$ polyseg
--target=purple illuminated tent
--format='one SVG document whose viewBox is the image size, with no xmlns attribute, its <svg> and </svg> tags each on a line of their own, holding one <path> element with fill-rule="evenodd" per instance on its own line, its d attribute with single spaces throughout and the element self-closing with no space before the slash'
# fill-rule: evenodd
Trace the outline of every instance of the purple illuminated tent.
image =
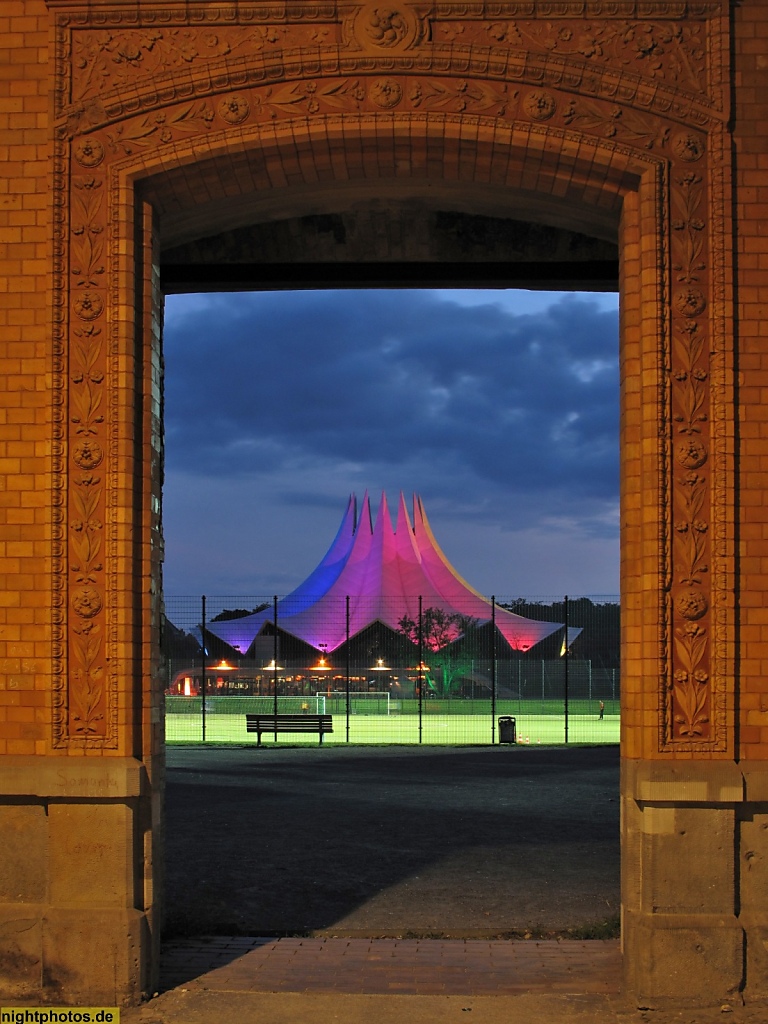
<svg viewBox="0 0 768 1024">
<path fill-rule="evenodd" d="M 396 526 L 393 530 L 387 499 L 383 494 L 374 526 L 368 496 L 364 496 L 358 518 L 356 496 L 351 496 L 336 537 L 319 565 L 297 589 L 277 603 L 278 628 L 323 652 L 331 652 L 376 621 L 397 632 L 402 617 L 418 618 L 420 596 L 423 608 L 435 608 L 485 624 L 492 619 L 492 604 L 475 590 L 452 568 L 433 536 L 420 498 L 414 495 L 413 526 L 409 519 L 404 498 L 401 492 Z M 496 606 L 495 625 L 513 650 L 526 651 L 563 626 L 559 624 L 528 619 Z M 272 608 L 240 618 L 209 623 L 210 632 L 244 655 L 261 631 L 275 620 Z M 346 599 L 349 595 L 349 633 L 346 620 Z"/>
</svg>

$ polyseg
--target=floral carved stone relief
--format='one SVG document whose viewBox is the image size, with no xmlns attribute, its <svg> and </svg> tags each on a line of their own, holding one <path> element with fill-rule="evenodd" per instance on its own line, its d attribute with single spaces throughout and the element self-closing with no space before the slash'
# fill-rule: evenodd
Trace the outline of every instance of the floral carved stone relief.
<svg viewBox="0 0 768 1024">
<path fill-rule="evenodd" d="M 673 483 L 674 505 L 672 512 L 674 529 L 672 550 L 673 668 L 669 676 L 669 695 L 666 703 L 665 745 L 713 738 L 713 703 L 710 658 L 711 622 L 711 484 L 709 471 L 710 383 L 708 320 L 708 286 L 709 282 L 705 142 L 697 133 L 679 133 L 672 142 L 677 161 L 671 177 L 672 206 L 671 229 L 672 344 L 670 381 L 672 406 Z M 696 171 L 685 168 L 696 163 Z"/>
<path fill-rule="evenodd" d="M 68 422 L 66 433 L 69 444 L 68 562 L 69 685 L 66 697 L 59 686 L 54 698 L 54 739 L 59 745 L 65 738 L 79 746 L 114 745 L 114 706 L 110 708 L 106 674 L 103 613 L 105 605 L 105 508 L 106 504 L 105 457 L 107 409 L 109 405 L 105 319 L 107 276 L 107 208 L 103 175 L 106 151 L 102 143 L 93 137 L 74 141 L 69 210 L 69 282 L 61 281 L 63 294 L 69 294 L 70 339 L 68 349 Z"/>
<path fill-rule="evenodd" d="M 717 129 L 708 97 L 707 22 L 685 19 L 679 4 L 655 5 L 658 17 L 630 19 L 631 3 L 617 2 L 599 21 L 584 15 L 585 4 L 507 4 L 508 16 L 481 21 L 468 9 L 441 5 L 428 17 L 415 5 L 362 4 L 337 15 L 334 8 L 298 7 L 288 20 L 284 8 L 238 8 L 238 25 L 211 11 L 207 24 L 170 24 L 161 8 L 141 8 L 141 24 L 103 26 L 60 17 L 56 188 L 62 197 L 57 227 L 57 300 L 62 403 L 61 452 L 69 451 L 58 497 L 62 529 L 57 568 L 61 606 L 57 616 L 60 675 L 55 698 L 55 743 L 108 747 L 115 742 L 116 696 L 108 671 L 106 620 L 110 603 L 105 526 L 109 501 L 111 392 L 109 338 L 109 244 L 114 222 L 106 182 L 112 164 L 222 133 L 238 134 L 288 119 L 307 120 L 342 113 L 459 115 L 522 127 L 532 132 L 576 133 L 668 165 L 670 218 L 663 276 L 669 320 L 665 361 L 669 384 L 667 490 L 673 497 L 664 515 L 669 536 L 659 576 L 670 581 L 660 645 L 660 749 L 712 750 L 716 734 L 711 663 L 712 561 L 709 324 L 712 307 L 708 261 L 709 213 L 707 132 Z M 540 17 L 521 16 L 535 7 Z"/>
<path fill-rule="evenodd" d="M 75 33 L 72 46 L 73 70 L 70 101 L 77 103 L 99 95 L 106 88 L 115 89 L 126 83 L 201 65 L 213 60 L 234 60 L 245 55 L 258 55 L 265 51 L 281 49 L 289 43 L 293 47 L 310 47 L 337 42 L 336 26 L 290 26 L 278 24 L 249 27 L 218 26 L 207 31 L 190 27 L 169 27 L 164 26 L 107 30 L 95 29 Z"/>
<path fill-rule="evenodd" d="M 645 78 L 666 82 L 693 94 L 704 94 L 707 90 L 706 42 L 704 26 L 700 23 L 683 24 L 678 21 L 628 20 L 607 18 L 564 23 L 551 18 L 534 21 L 519 19 L 499 20 L 470 27 L 471 23 L 450 20 L 448 15 L 445 20 L 436 22 L 433 31 L 434 40 L 444 39 L 455 41 L 466 36 L 485 36 L 491 45 L 566 57 L 595 66 L 610 66 L 635 72 Z"/>
</svg>

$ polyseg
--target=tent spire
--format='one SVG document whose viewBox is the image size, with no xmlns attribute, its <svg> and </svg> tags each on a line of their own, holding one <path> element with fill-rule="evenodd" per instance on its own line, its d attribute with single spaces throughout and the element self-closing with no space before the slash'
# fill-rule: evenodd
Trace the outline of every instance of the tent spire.
<svg viewBox="0 0 768 1024">
<path fill-rule="evenodd" d="M 434 538 L 420 496 L 413 495 L 413 527 L 410 523 L 404 496 L 400 493 L 397 522 L 394 530 L 386 497 L 383 492 L 374 528 L 368 491 L 364 493 L 358 520 L 355 494 L 350 497 L 338 534 L 322 561 L 304 582 L 278 604 L 278 623 L 280 630 L 330 654 L 347 640 L 345 613 L 346 598 L 351 598 L 350 638 L 377 621 L 397 633 L 402 615 L 416 616 L 420 598 L 424 608 L 438 608 L 447 613 L 473 619 L 480 625 L 495 619 L 496 627 L 513 649 L 527 650 L 561 628 L 560 624 L 527 619 L 497 606 L 493 612 L 490 602 L 470 586 L 451 565 Z M 207 630 L 241 652 L 248 650 L 262 629 L 273 619 L 269 609 L 239 619 L 210 623 Z"/>
</svg>

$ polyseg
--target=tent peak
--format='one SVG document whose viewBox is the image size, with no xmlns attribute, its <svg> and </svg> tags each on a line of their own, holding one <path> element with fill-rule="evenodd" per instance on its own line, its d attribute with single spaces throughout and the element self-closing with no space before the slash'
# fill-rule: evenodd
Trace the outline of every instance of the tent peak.
<svg viewBox="0 0 768 1024">
<path fill-rule="evenodd" d="M 364 527 L 372 534 L 378 529 L 385 529 L 385 520 L 389 519 L 389 526 L 392 527 L 391 511 L 386 491 L 382 490 L 378 509 L 374 515 L 368 490 L 366 490 L 359 505 L 354 491 L 350 496 L 348 507 L 353 507 L 355 518 L 355 533 Z M 403 491 L 398 491 L 397 511 L 392 531 L 397 535 L 399 531 L 414 532 L 417 518 L 424 518 L 423 504 L 420 496 L 414 493 L 412 497 L 412 516 L 408 511 L 406 499 Z"/>
<path fill-rule="evenodd" d="M 366 490 L 361 504 L 359 519 L 355 523 L 356 497 L 351 494 L 339 531 L 327 553 L 307 579 L 272 610 L 267 609 L 236 620 L 207 625 L 207 630 L 240 652 L 247 650 L 261 630 L 270 621 L 282 632 L 328 654 L 376 621 L 398 634 L 403 614 L 413 618 L 423 607 L 486 624 L 493 616 L 496 627 L 512 649 L 527 650 L 563 626 L 559 624 L 528 619 L 494 605 L 470 586 L 449 561 L 434 538 L 420 495 L 413 495 L 413 528 L 410 522 L 404 496 L 400 492 L 396 529 L 392 524 L 386 493 L 382 493 L 374 528 L 369 494 Z"/>
</svg>

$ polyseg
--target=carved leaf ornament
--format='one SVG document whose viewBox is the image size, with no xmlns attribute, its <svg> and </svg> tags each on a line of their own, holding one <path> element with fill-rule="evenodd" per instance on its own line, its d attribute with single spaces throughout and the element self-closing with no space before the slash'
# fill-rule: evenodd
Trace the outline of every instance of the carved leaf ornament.
<svg viewBox="0 0 768 1024">
<path fill-rule="evenodd" d="M 61 568 L 61 604 L 54 617 L 54 645 L 63 674 L 54 694 L 54 741 L 58 746 L 115 747 L 116 682 L 108 673 L 109 566 L 118 555 L 106 529 L 109 495 L 115 390 L 110 323 L 111 253 L 119 248 L 106 184 L 112 165 L 216 132 L 238 134 L 256 125 L 354 112 L 462 115 L 530 125 L 539 132 L 579 133 L 668 167 L 668 247 L 664 275 L 670 324 L 663 355 L 668 382 L 667 464 L 660 472 L 673 499 L 666 513 L 659 577 L 669 580 L 660 645 L 660 750 L 716 750 L 721 707 L 713 698 L 711 655 L 712 580 L 711 371 L 712 272 L 708 252 L 711 224 L 708 132 L 715 130 L 718 99 L 709 80 L 715 73 L 717 4 L 623 0 L 523 0 L 496 5 L 494 17 L 485 17 L 470 5 L 439 4 L 429 12 L 413 4 L 374 2 L 344 8 L 303 5 L 170 10 L 160 8 L 56 15 L 58 132 L 56 186 L 56 333 L 62 418 L 55 451 L 68 452 L 69 469 L 54 500 L 54 522 L 61 525 L 53 562 Z"/>
<path fill-rule="evenodd" d="M 595 64 L 606 64 L 635 69 L 645 77 L 672 81 L 693 92 L 704 92 L 706 87 L 706 52 L 701 26 L 697 24 L 663 23 L 648 21 L 635 22 L 606 19 L 578 24 L 566 24 L 545 20 L 538 22 L 515 20 L 494 22 L 484 28 L 493 43 L 505 43 L 516 48 L 566 56 Z"/>
<path fill-rule="evenodd" d="M 672 687 L 666 711 L 666 746 L 713 737 L 713 696 L 711 691 L 709 603 L 711 482 L 707 470 L 709 459 L 708 437 L 710 396 L 707 337 L 708 279 L 705 169 L 673 176 L 671 198 L 671 266 L 673 274 L 672 369 L 670 375 L 672 398 L 672 421 L 679 439 L 674 441 L 674 534 L 673 553 L 674 577 L 673 596 L 674 614 L 678 621 L 674 633 L 675 670 L 671 673 Z M 671 146 L 681 165 L 704 162 L 705 140 L 695 132 L 677 133 Z"/>
</svg>

